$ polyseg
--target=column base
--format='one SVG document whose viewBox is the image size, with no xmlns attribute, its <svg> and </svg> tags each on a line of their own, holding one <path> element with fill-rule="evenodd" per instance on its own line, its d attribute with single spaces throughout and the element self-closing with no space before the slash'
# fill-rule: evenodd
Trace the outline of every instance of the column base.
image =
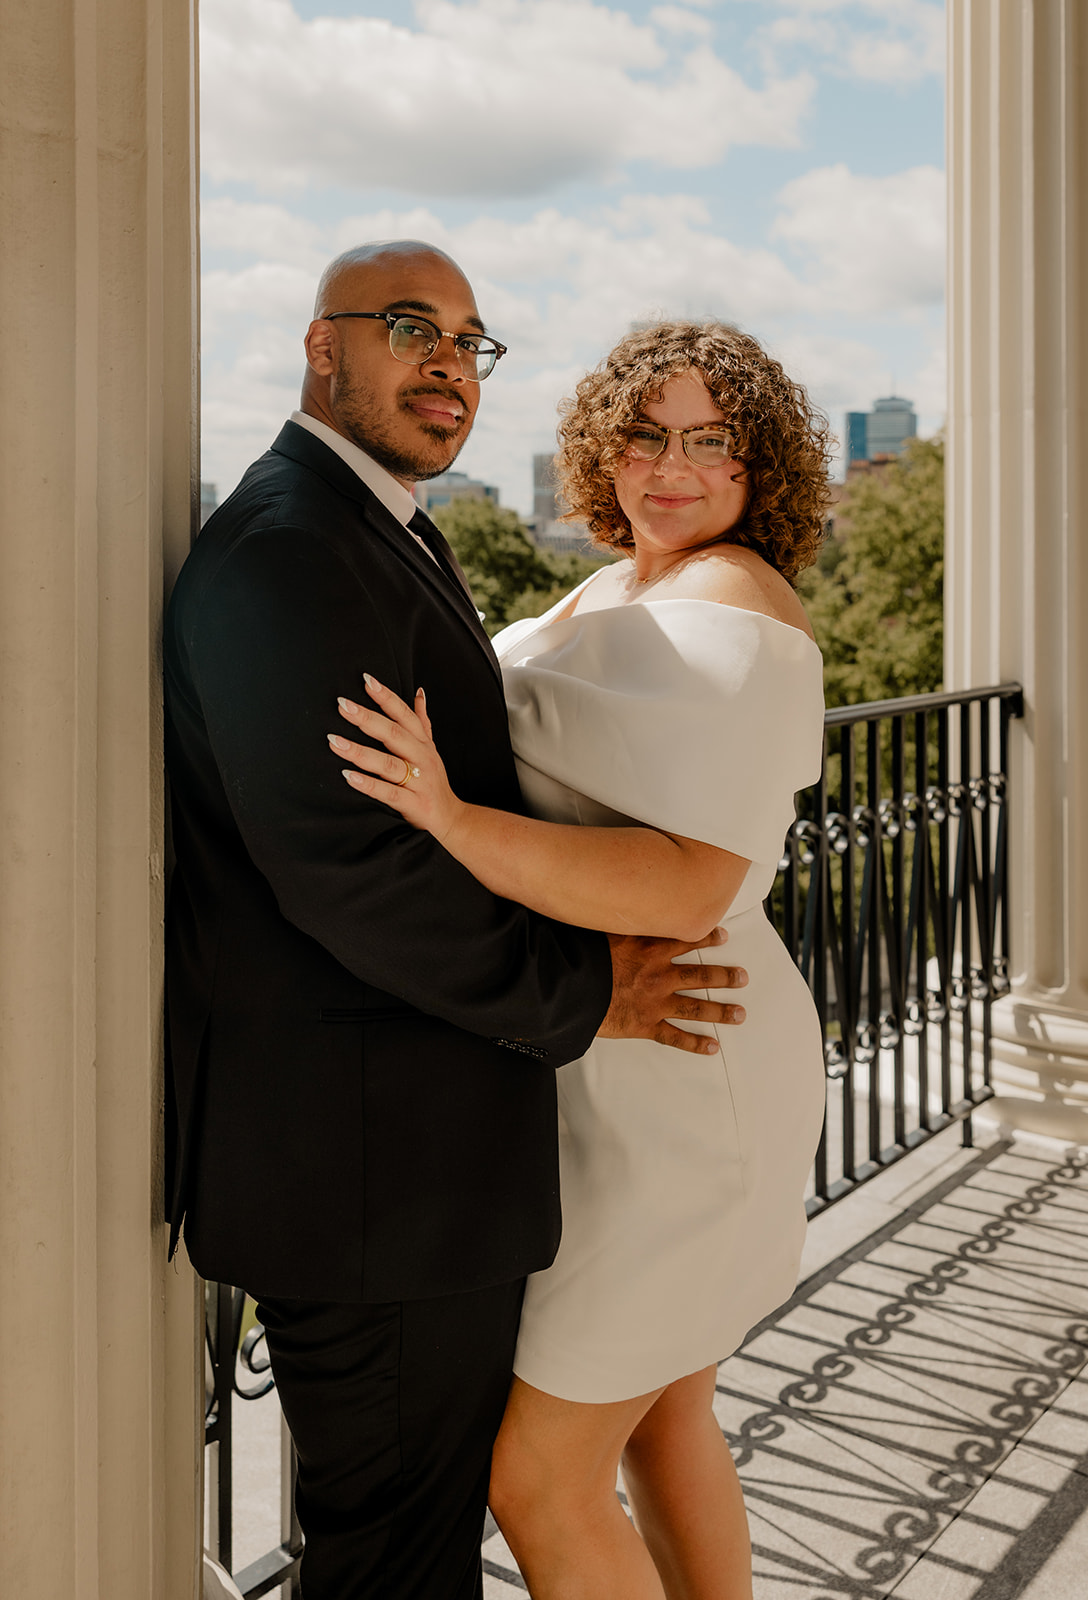
<svg viewBox="0 0 1088 1600">
<path fill-rule="evenodd" d="M 985 1104 L 984 1117 L 1005 1127 L 1088 1146 L 1088 1013 L 1027 996 L 1015 994 L 995 1002 L 993 1009 L 992 1083 L 996 1097 Z"/>
</svg>

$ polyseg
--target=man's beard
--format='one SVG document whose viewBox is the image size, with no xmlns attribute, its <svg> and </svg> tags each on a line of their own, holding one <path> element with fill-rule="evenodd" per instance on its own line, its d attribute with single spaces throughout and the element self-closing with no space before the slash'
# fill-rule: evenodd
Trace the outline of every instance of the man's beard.
<svg viewBox="0 0 1088 1600">
<path fill-rule="evenodd" d="M 419 431 L 435 442 L 433 451 L 421 447 L 408 451 L 390 437 L 386 426 L 387 414 L 369 386 L 353 375 L 342 356 L 337 369 L 335 416 L 344 433 L 381 466 L 397 478 L 417 482 L 436 477 L 450 468 L 467 439 L 467 428 L 454 437 L 442 427 L 417 420 Z M 433 393 L 449 397 L 451 392 L 440 385 L 423 385 L 407 393 Z"/>
</svg>

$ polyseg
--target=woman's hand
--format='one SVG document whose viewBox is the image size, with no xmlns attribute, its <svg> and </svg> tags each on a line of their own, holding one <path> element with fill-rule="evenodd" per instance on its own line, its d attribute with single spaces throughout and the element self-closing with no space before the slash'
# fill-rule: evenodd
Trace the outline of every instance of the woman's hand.
<svg viewBox="0 0 1088 1600">
<path fill-rule="evenodd" d="M 337 755 L 349 759 L 359 771 L 344 770 L 343 776 L 350 786 L 398 811 L 412 826 L 428 831 L 441 842 L 448 835 L 465 806 L 451 791 L 445 769 L 433 740 L 423 688 L 416 691 L 414 709 L 368 674 L 363 674 L 368 693 L 381 710 L 372 711 L 344 698 L 338 698 L 340 714 L 367 736 L 385 746 L 385 750 L 375 749 L 329 733 L 329 745 Z"/>
</svg>

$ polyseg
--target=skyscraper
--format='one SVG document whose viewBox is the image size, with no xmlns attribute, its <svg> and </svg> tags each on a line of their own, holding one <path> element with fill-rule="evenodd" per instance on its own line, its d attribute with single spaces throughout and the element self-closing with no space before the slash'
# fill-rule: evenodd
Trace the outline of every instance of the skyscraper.
<svg viewBox="0 0 1088 1600">
<path fill-rule="evenodd" d="M 847 463 L 868 459 L 868 412 L 847 412 L 845 419 L 846 448 Z"/>
<path fill-rule="evenodd" d="M 575 552 L 585 554 L 590 553 L 587 529 L 580 524 L 565 524 L 560 519 L 566 510 L 555 469 L 555 451 L 533 454 L 533 512 L 526 525 L 536 546 L 552 554 Z"/>
<path fill-rule="evenodd" d="M 910 401 L 896 396 L 877 399 L 868 418 L 868 456 L 870 460 L 880 454 L 901 454 L 907 440 L 917 435 L 917 418 Z"/>
<path fill-rule="evenodd" d="M 533 454 L 533 521 L 539 528 L 557 520 L 562 513 L 558 503 L 558 484 L 555 472 L 555 451 Z"/>
<path fill-rule="evenodd" d="M 859 461 L 872 461 L 875 457 L 901 454 L 907 441 L 917 435 L 917 417 L 909 400 L 896 396 L 888 396 L 876 400 L 871 412 L 849 412 L 845 414 L 845 435 L 847 468 Z"/>
</svg>

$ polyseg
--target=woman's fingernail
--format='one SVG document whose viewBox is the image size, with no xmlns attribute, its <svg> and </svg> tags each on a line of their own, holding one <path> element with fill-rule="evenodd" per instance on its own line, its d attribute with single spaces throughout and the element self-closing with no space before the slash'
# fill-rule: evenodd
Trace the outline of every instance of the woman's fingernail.
<svg viewBox="0 0 1088 1600">
<path fill-rule="evenodd" d="M 421 687 L 416 690 L 416 698 L 426 701 L 426 697 L 424 689 Z"/>
<path fill-rule="evenodd" d="M 338 735 L 332 734 L 327 735 L 328 741 L 333 748 L 339 751 L 347 751 L 350 747 L 349 741 Z"/>
<path fill-rule="evenodd" d="M 383 685 L 376 680 L 368 673 L 364 672 L 364 681 L 369 692 L 373 693 L 375 690 L 382 691 Z"/>
<path fill-rule="evenodd" d="M 356 703 L 345 697 L 338 697 L 338 706 L 343 710 L 349 713 L 356 713 L 361 709 Z"/>
</svg>

